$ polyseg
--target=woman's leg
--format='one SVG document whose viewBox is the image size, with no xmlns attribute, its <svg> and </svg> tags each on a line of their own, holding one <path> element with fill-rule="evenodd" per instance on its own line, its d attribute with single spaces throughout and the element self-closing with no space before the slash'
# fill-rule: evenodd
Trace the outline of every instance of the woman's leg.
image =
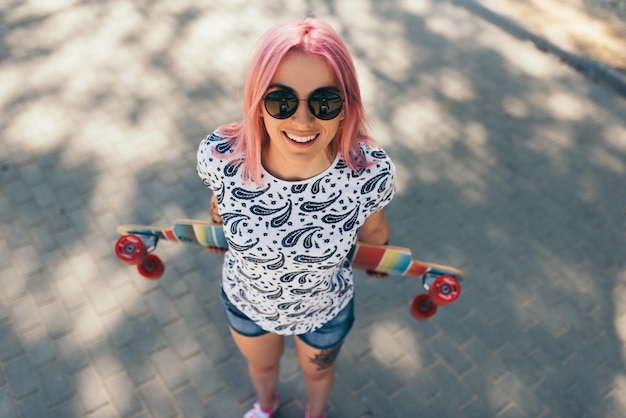
<svg viewBox="0 0 626 418">
<path fill-rule="evenodd" d="M 239 334 L 231 328 L 230 331 L 237 346 L 248 362 L 249 374 L 257 396 L 257 401 L 262 408 L 267 409 L 271 409 L 273 403 L 279 376 L 279 363 L 284 350 L 284 337 L 276 334 L 270 333 L 255 337 L 247 337 Z"/>
<path fill-rule="evenodd" d="M 341 347 L 341 343 L 334 347 L 327 349 L 317 349 L 308 345 L 296 337 L 295 342 L 296 352 L 300 366 L 301 366 L 304 376 L 309 405 L 309 413 L 311 417 L 321 417 L 324 413 L 325 407 L 333 385 L 335 374 L 335 360 L 339 353 Z"/>
</svg>

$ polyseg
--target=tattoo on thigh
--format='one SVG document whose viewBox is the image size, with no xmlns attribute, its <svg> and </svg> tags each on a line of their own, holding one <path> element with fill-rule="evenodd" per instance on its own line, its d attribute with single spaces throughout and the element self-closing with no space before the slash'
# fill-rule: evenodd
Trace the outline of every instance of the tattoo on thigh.
<svg viewBox="0 0 626 418">
<path fill-rule="evenodd" d="M 341 343 L 335 347 L 328 349 L 322 350 L 314 356 L 311 360 L 312 363 L 317 365 L 317 370 L 319 371 L 324 370 L 328 368 L 333 364 L 337 357 L 339 353 L 341 348 Z"/>
</svg>

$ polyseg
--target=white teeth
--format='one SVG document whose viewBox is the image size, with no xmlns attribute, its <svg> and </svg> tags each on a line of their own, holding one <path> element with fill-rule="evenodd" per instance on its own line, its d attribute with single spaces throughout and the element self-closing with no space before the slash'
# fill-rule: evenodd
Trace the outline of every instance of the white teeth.
<svg viewBox="0 0 626 418">
<path fill-rule="evenodd" d="M 300 137 L 292 135 L 293 134 L 286 133 L 287 136 L 292 140 L 299 143 L 305 143 L 311 141 L 316 138 L 317 135 L 315 135 L 304 137 Z"/>
</svg>

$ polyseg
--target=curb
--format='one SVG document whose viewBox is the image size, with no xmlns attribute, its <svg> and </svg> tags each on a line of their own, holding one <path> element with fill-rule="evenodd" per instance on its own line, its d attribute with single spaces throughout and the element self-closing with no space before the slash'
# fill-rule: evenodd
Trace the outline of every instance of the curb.
<svg viewBox="0 0 626 418">
<path fill-rule="evenodd" d="M 609 66 L 591 58 L 566 51 L 549 41 L 533 33 L 525 28 L 521 25 L 493 11 L 474 0 L 451 0 L 453 4 L 463 8 L 485 20 L 497 26 L 518 39 L 530 41 L 540 50 L 555 56 L 563 62 L 584 75 L 595 81 L 603 84 L 622 96 L 626 99 L 626 76 Z"/>
</svg>

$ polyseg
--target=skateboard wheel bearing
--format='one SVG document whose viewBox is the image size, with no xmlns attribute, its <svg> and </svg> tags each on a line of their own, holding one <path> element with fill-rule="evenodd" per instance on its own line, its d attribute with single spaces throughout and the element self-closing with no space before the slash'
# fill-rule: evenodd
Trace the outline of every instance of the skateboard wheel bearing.
<svg viewBox="0 0 626 418">
<path fill-rule="evenodd" d="M 431 318 L 437 311 L 437 305 L 434 303 L 429 294 L 421 294 L 414 298 L 410 305 L 410 312 L 413 317 L 418 320 L 425 320 Z"/>
<path fill-rule="evenodd" d="M 153 254 L 148 254 L 145 258 L 141 263 L 137 265 L 137 269 L 140 275 L 146 278 L 151 280 L 155 280 L 161 277 L 164 271 L 164 265 L 160 258 Z"/>
<path fill-rule="evenodd" d="M 441 275 L 434 280 L 429 289 L 429 294 L 433 301 L 436 305 L 445 306 L 455 301 L 460 296 L 461 288 L 457 279 L 450 275 Z"/>
<path fill-rule="evenodd" d="M 142 240 L 137 235 L 124 235 L 118 239 L 115 245 L 115 255 L 122 261 L 131 265 L 138 265 L 146 258 L 147 250 Z"/>
</svg>

